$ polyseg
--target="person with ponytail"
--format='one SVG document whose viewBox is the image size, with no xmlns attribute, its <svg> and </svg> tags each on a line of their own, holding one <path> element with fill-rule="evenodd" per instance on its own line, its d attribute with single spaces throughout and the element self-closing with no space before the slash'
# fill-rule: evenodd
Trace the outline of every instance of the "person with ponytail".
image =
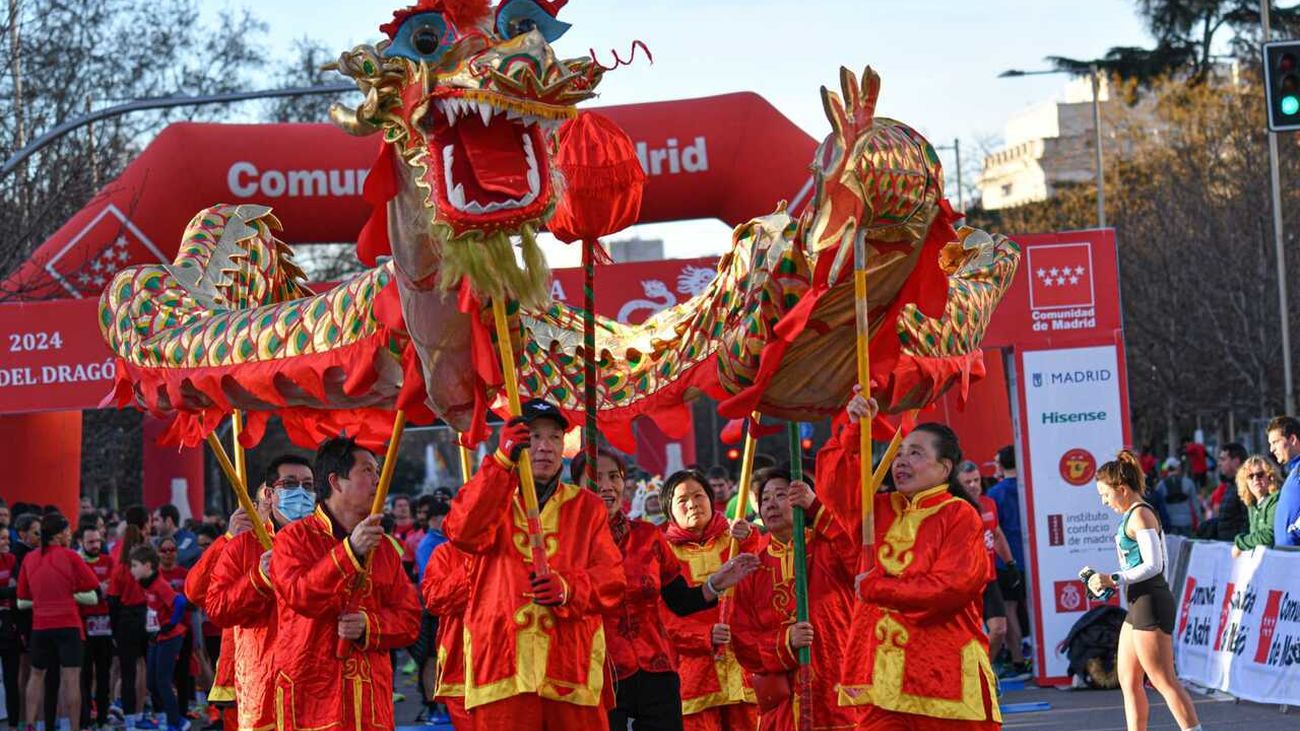
<svg viewBox="0 0 1300 731">
<path fill-rule="evenodd" d="M 142 721 L 140 714 L 146 689 L 145 661 L 148 645 L 148 634 L 146 630 L 147 598 L 143 589 L 131 574 L 129 556 L 134 548 L 148 543 L 144 531 L 149 516 L 141 506 L 134 506 L 126 510 L 126 527 L 122 538 L 114 548 L 118 557 L 109 578 L 108 599 L 113 637 L 119 660 L 122 708 L 127 724 Z"/>
<path fill-rule="evenodd" d="M 874 494 L 873 516 L 875 543 L 858 568 L 856 599 L 845 645 L 839 704 L 864 707 L 859 730 L 908 729 L 915 731 L 991 731 L 1001 727 L 1001 714 L 996 698 L 997 681 L 991 668 L 983 625 L 983 590 L 990 574 L 982 520 L 957 478 L 963 454 L 955 434 L 946 424 L 926 423 L 915 426 L 903 439 L 891 470 L 896 492 Z M 854 391 L 847 407 L 847 421 L 817 454 L 816 495 L 854 538 L 862 534 L 859 435 L 875 415 L 877 406 Z"/>
<path fill-rule="evenodd" d="M 28 725 L 34 724 L 45 694 L 45 678 L 47 670 L 58 670 L 63 700 L 63 712 L 69 719 L 72 731 L 79 731 L 81 717 L 80 670 L 83 658 L 84 631 L 79 606 L 92 606 L 98 603 L 98 579 L 77 553 L 68 548 L 72 538 L 69 522 L 61 514 L 53 513 L 42 518 L 40 548 L 26 556 L 20 571 L 17 592 L 18 607 L 31 609 L 34 614 L 30 648 L 32 666 L 26 689 L 26 714 Z M 47 724 L 53 723 L 54 719 L 46 717 Z"/>
<path fill-rule="evenodd" d="M 631 721 L 635 728 L 650 731 L 682 731 L 681 683 L 674 650 L 661 616 L 661 607 L 679 618 L 703 612 L 716 606 L 718 597 L 758 567 L 758 557 L 748 553 L 731 558 L 701 582 L 692 586 L 684 575 L 685 569 L 657 526 L 644 520 L 627 518 L 623 505 L 626 469 L 624 461 L 611 450 L 597 449 L 596 491 L 606 506 L 610 533 L 621 554 L 628 587 L 620 607 L 604 616 L 605 631 L 615 680 L 615 704 L 609 713 L 610 731 L 627 729 Z M 571 480 L 581 485 L 585 468 L 585 454 L 580 454 L 571 465 Z"/>
<path fill-rule="evenodd" d="M 1147 677 L 1164 699 L 1180 728 L 1189 731 L 1202 730 L 1191 698 L 1175 676 L 1172 636 L 1175 622 L 1175 603 L 1164 576 L 1167 560 L 1163 531 L 1155 510 L 1146 500 L 1145 478 L 1138 458 L 1129 450 L 1122 450 L 1115 459 L 1104 464 L 1097 470 L 1096 483 L 1102 504 L 1122 515 L 1115 537 L 1121 570 L 1110 574 L 1095 572 L 1088 579 L 1088 589 L 1095 597 L 1122 586 L 1126 589 L 1128 610 L 1119 638 L 1117 668 L 1129 729 L 1144 731 L 1148 725 L 1149 707 L 1143 683 Z"/>
<path fill-rule="evenodd" d="M 757 727 L 756 699 L 746 674 L 735 656 L 730 627 L 723 619 L 719 607 L 715 606 L 685 617 L 661 611 L 666 630 L 676 652 L 681 686 L 684 731 L 751 731 Z M 701 585 L 724 564 L 730 540 L 734 536 L 738 541 L 738 553 L 752 554 L 761 549 L 764 538 L 743 519 L 731 525 L 721 509 L 721 496 L 714 493 L 710 479 L 698 470 L 683 470 L 670 475 L 660 488 L 660 502 L 667 519 L 665 536 L 672 551 L 683 567 L 683 577 L 691 587 Z"/>
</svg>

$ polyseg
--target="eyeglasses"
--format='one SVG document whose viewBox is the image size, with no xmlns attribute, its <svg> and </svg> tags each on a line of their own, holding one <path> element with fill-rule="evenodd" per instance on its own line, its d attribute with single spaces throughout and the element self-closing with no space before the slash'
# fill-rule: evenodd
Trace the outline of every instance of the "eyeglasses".
<svg viewBox="0 0 1300 731">
<path fill-rule="evenodd" d="M 161 554 L 173 554 L 177 552 L 177 549 L 173 547 L 174 548 L 160 548 L 158 552 Z"/>
<path fill-rule="evenodd" d="M 1272 476 L 1269 472 L 1265 471 L 1260 471 L 1258 472 L 1254 472 L 1248 473 L 1247 477 L 1251 480 L 1255 480 L 1266 479 L 1271 480 Z"/>
<path fill-rule="evenodd" d="M 314 484 L 311 480 L 302 481 L 290 478 L 286 478 L 273 483 L 273 487 L 279 489 L 294 489 L 299 488 L 312 489 Z"/>
</svg>

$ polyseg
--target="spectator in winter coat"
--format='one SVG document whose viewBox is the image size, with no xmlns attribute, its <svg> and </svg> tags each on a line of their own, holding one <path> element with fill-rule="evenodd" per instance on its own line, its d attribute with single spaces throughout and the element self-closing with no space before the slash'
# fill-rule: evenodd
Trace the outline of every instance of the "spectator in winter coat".
<svg viewBox="0 0 1300 731">
<path fill-rule="evenodd" d="M 1261 455 L 1255 455 L 1245 461 L 1238 472 L 1236 480 L 1240 499 L 1249 509 L 1249 528 L 1235 537 L 1232 552 L 1234 558 L 1259 546 L 1270 547 L 1274 544 L 1274 523 L 1281 481 L 1279 473 L 1271 461 Z"/>
<path fill-rule="evenodd" d="M 1235 442 L 1224 445 L 1218 453 L 1218 470 L 1222 480 L 1211 497 L 1211 505 L 1216 521 L 1215 537 L 1222 541 L 1232 541 L 1239 534 L 1249 530 L 1247 507 L 1240 496 L 1238 475 L 1241 466 L 1247 457 L 1247 452 L 1241 444 Z"/>
<path fill-rule="evenodd" d="M 1155 492 L 1164 504 L 1168 515 L 1168 521 L 1164 527 L 1167 533 L 1189 536 L 1194 533 L 1202 516 L 1202 511 L 1199 497 L 1195 484 L 1183 474 L 1180 462 L 1175 458 L 1170 457 L 1165 463 L 1166 475 L 1159 483 Z"/>
</svg>

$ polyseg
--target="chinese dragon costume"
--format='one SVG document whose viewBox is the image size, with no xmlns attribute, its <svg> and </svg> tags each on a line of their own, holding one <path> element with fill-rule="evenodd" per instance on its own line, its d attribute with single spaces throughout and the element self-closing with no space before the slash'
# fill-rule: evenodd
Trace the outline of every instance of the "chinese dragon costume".
<svg viewBox="0 0 1300 731">
<path fill-rule="evenodd" d="M 535 240 L 566 191 L 555 164 L 559 126 L 575 118 L 609 70 L 591 57 L 560 59 L 550 46 L 569 26 L 557 17 L 566 0 L 422 0 L 381 27 L 386 39 L 345 52 L 335 66 L 365 94 L 359 107 L 334 107 L 332 120 L 352 135 L 374 135 L 381 149 L 363 190 L 374 210 L 358 241 L 358 256 L 374 268 L 323 293 L 311 292 L 288 247 L 274 236 L 280 224 L 268 207 L 221 204 L 199 212 L 186 229 L 174 264 L 131 267 L 118 274 L 100 298 L 100 326 L 119 360 L 113 402 L 177 416 L 170 441 L 195 445 L 235 408 L 247 412 L 246 446 L 257 442 L 270 414 L 280 415 L 294 441 L 312 443 L 343 430 L 376 444 L 387 438 L 394 408 L 406 410 L 412 420 L 440 418 L 475 440 L 486 435 L 484 413 L 496 404 L 502 382 L 491 329 L 490 297 L 509 298 L 522 392 L 554 400 L 573 420 L 583 412 L 582 311 L 549 299 L 547 266 Z M 866 237 L 873 392 L 888 414 L 924 406 L 955 384 L 965 387 L 984 372 L 979 341 L 1018 264 L 1019 246 L 1003 237 L 953 225 L 960 219 L 943 199 L 941 166 L 934 150 L 912 127 L 874 114 L 881 81 L 869 67 L 861 76 L 841 70 L 841 93 L 821 90 L 831 129 L 811 162 L 816 192 L 801 212 L 774 200 L 774 210 L 737 227 L 712 283 L 697 296 L 632 327 L 601 317 L 597 323 L 598 415 L 602 431 L 616 447 L 631 449 L 631 420 L 647 415 L 673 434 L 691 418 L 686 403 L 704 393 L 720 401 L 722 414 L 736 418 L 757 411 L 782 419 L 817 420 L 837 413 L 855 381 L 853 238 Z"/>
</svg>

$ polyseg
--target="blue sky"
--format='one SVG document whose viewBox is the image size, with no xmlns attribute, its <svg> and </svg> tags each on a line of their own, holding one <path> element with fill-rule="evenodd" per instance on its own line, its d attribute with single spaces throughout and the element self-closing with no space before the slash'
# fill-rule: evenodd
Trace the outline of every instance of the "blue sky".
<svg viewBox="0 0 1300 731">
<path fill-rule="evenodd" d="M 615 47 L 625 54 L 633 40 L 643 40 L 654 54 L 654 65 L 642 61 L 606 75 L 599 104 L 618 104 L 694 97 L 744 90 L 758 92 L 816 138 L 828 132 L 818 95 L 820 85 L 836 85 L 839 65 L 859 69 L 870 63 L 883 77 L 879 113 L 914 125 L 936 144 L 948 144 L 957 136 L 973 155 L 978 143 L 996 140 L 1007 117 L 1024 107 L 1058 96 L 1066 80 L 1064 76 L 1000 79 L 996 75 L 1007 68 L 1044 69 L 1043 56 L 1097 57 L 1114 45 L 1147 45 L 1151 42 L 1135 12 L 1135 0 L 980 0 L 804 0 L 796 2 L 765 0 L 571 0 L 560 16 L 575 27 L 555 44 L 560 55 L 584 55 L 593 47 L 604 60 Z M 399 5 L 389 0 L 250 2 L 246 0 L 220 0 L 203 4 L 208 14 L 219 8 L 248 7 L 271 25 L 270 39 L 312 36 L 339 50 L 378 38 L 377 28 Z M 642 236 L 665 236 L 674 255 L 673 239 L 684 233 L 726 237 L 720 223 L 643 227 Z"/>
</svg>

